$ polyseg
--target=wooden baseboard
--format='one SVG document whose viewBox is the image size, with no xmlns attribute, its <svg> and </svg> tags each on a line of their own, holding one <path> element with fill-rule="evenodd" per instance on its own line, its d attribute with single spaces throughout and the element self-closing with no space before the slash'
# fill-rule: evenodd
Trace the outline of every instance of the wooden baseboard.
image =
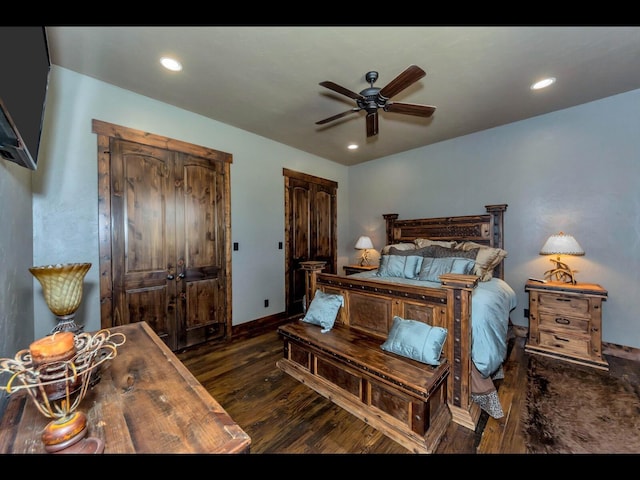
<svg viewBox="0 0 640 480">
<path fill-rule="evenodd" d="M 512 330 L 515 336 L 525 338 L 529 337 L 528 336 L 528 328 L 526 327 L 511 324 L 510 327 Z"/>
<path fill-rule="evenodd" d="M 631 347 L 623 346 L 605 342 L 603 342 L 602 347 L 603 354 L 608 355 L 614 356 L 640 362 L 640 349 Z"/>
</svg>

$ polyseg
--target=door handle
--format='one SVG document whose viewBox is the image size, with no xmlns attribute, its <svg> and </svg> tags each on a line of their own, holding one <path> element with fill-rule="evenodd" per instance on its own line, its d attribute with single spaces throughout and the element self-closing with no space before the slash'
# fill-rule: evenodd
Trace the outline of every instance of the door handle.
<svg viewBox="0 0 640 480">
<path fill-rule="evenodd" d="M 176 277 L 172 274 L 170 274 L 166 277 L 168 281 L 169 280 L 174 280 L 175 278 Z"/>
</svg>

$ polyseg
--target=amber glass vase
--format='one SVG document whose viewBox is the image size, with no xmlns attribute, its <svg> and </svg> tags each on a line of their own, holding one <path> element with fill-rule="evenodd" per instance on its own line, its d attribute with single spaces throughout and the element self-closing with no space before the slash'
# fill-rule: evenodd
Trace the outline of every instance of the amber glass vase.
<svg viewBox="0 0 640 480">
<path fill-rule="evenodd" d="M 70 263 L 33 267 L 28 269 L 42 286 L 44 298 L 49 308 L 58 319 L 57 325 L 53 328 L 52 333 L 60 331 L 70 331 L 77 333 L 83 329 L 75 323 L 74 318 L 82 299 L 84 278 L 92 263 Z"/>
</svg>

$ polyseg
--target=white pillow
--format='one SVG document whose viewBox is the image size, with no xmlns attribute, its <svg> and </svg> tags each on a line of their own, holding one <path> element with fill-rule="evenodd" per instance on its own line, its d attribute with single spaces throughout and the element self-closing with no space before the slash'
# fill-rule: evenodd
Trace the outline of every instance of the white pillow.
<svg viewBox="0 0 640 480">
<path fill-rule="evenodd" d="M 417 248 L 415 243 L 398 243 L 396 244 L 391 244 L 384 246 L 381 252 L 381 255 L 388 254 L 390 249 L 392 247 L 396 249 L 397 250 L 407 251 L 408 250 L 414 250 Z"/>
<path fill-rule="evenodd" d="M 419 238 L 414 240 L 414 244 L 419 248 L 428 247 L 426 246 L 436 245 L 448 248 L 453 248 L 456 242 L 454 241 L 444 241 L 434 240 L 423 238 Z"/>
</svg>

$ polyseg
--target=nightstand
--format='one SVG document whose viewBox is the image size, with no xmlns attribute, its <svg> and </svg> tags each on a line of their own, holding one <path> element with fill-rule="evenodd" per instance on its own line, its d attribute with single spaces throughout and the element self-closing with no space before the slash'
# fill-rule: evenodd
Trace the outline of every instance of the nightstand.
<svg viewBox="0 0 640 480">
<path fill-rule="evenodd" d="M 364 266 L 360 265 L 344 265 L 343 268 L 345 275 L 351 275 L 356 273 L 374 270 L 378 268 L 378 266 L 376 265 L 368 265 Z"/>
<path fill-rule="evenodd" d="M 526 352 L 544 355 L 608 371 L 608 363 L 602 355 L 602 301 L 606 300 L 608 293 L 601 285 L 580 283 L 574 285 L 569 283 L 553 282 L 542 283 L 529 280 L 524 287 L 529 294 L 529 331 L 527 343 L 525 347 Z"/>
</svg>

